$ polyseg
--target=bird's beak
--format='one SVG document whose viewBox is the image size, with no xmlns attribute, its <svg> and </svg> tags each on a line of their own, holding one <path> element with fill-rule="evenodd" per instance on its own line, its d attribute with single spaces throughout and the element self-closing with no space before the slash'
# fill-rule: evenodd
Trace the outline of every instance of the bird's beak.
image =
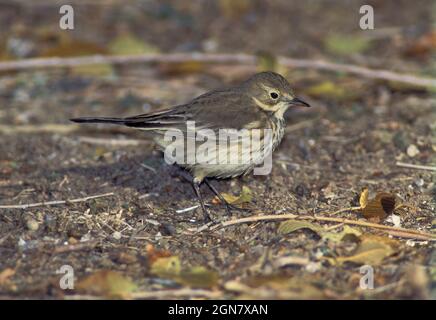
<svg viewBox="0 0 436 320">
<path fill-rule="evenodd" d="M 310 105 L 306 102 L 302 100 L 297 97 L 295 97 L 291 99 L 288 99 L 289 107 L 294 106 L 299 106 L 310 107 Z"/>
</svg>

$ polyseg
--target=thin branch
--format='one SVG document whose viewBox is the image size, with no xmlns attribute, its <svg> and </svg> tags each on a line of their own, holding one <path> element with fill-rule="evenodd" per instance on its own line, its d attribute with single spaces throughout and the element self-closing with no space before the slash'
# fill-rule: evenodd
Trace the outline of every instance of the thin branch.
<svg viewBox="0 0 436 320">
<path fill-rule="evenodd" d="M 257 57 L 252 55 L 240 54 L 215 54 L 193 53 L 174 53 L 170 54 L 157 54 L 135 55 L 113 56 L 104 56 L 100 55 L 66 58 L 38 58 L 23 60 L 0 62 L 0 71 L 23 70 L 42 68 L 65 67 L 72 67 L 90 64 L 118 64 L 141 63 L 170 63 L 197 62 L 209 64 L 228 64 L 251 65 L 255 70 L 256 66 Z M 428 78 L 407 74 L 398 73 L 386 70 L 372 69 L 355 65 L 334 63 L 320 60 L 296 59 L 285 57 L 278 57 L 278 63 L 289 68 L 294 68 L 313 69 L 354 74 L 367 78 L 401 82 L 416 86 L 429 87 L 436 87 L 436 79 Z"/>
<path fill-rule="evenodd" d="M 41 125 L 0 125 L 0 133 L 5 134 L 29 133 L 46 133 L 46 132 L 63 134 L 70 133 L 79 129 L 80 126 L 72 124 L 45 124 Z"/>
<path fill-rule="evenodd" d="M 129 295 L 130 298 L 137 299 L 161 299 L 176 298 L 187 297 L 191 298 L 196 297 L 196 298 L 201 297 L 212 299 L 218 298 L 222 296 L 222 291 L 212 291 L 199 289 L 195 289 L 183 288 L 184 289 L 150 291 L 136 292 Z"/>
<path fill-rule="evenodd" d="M 405 163 L 401 162 L 397 162 L 396 165 L 400 167 L 402 167 L 414 169 L 425 170 L 436 171 L 436 166 L 417 165 L 413 164 Z"/>
<path fill-rule="evenodd" d="M 74 251 L 78 251 L 86 249 L 93 249 L 97 244 L 97 242 L 95 241 L 86 241 L 88 242 L 83 242 L 75 244 L 69 244 L 60 246 L 53 249 L 53 253 L 57 254 Z"/>
<path fill-rule="evenodd" d="M 79 198 L 70 200 L 63 200 L 55 201 L 43 202 L 27 204 L 11 205 L 0 205 L 0 209 L 24 209 L 42 206 L 46 206 L 62 204 L 71 203 L 85 202 L 89 200 L 94 199 L 106 197 L 115 195 L 112 192 L 110 193 L 101 194 L 97 195 L 89 196 L 83 198 Z"/>
<path fill-rule="evenodd" d="M 150 143 L 146 140 L 132 139 L 113 139 L 101 138 L 85 137 L 81 136 L 83 137 L 78 137 L 79 142 L 96 145 L 117 146 L 137 146 L 141 144 L 146 144 Z"/>
<path fill-rule="evenodd" d="M 362 221 L 339 218 L 320 216 L 315 216 L 288 214 L 283 214 L 281 215 L 274 215 L 254 216 L 238 219 L 223 222 L 217 225 L 211 227 L 208 229 L 212 231 L 214 230 L 227 227 L 238 224 L 255 222 L 262 221 L 271 221 L 292 219 L 311 220 L 330 222 L 341 223 L 351 225 L 357 225 L 365 227 L 373 228 L 382 230 L 386 232 L 392 231 L 394 232 L 401 233 L 401 237 L 425 239 L 427 240 L 436 241 L 436 234 L 428 233 L 416 230 L 409 229 L 384 225 Z"/>
</svg>

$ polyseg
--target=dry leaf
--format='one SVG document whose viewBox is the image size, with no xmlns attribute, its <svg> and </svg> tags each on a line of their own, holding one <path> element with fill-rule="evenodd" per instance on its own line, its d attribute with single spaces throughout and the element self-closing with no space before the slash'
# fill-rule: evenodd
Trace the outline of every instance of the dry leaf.
<svg viewBox="0 0 436 320">
<path fill-rule="evenodd" d="M 322 230 L 322 226 L 314 224 L 309 222 L 300 220 L 291 219 L 285 221 L 281 223 L 278 229 L 278 232 L 283 235 L 291 233 L 301 229 L 309 229 L 313 231 L 318 234 L 323 231 Z"/>
<path fill-rule="evenodd" d="M 187 62 L 169 63 L 162 63 L 158 65 L 159 69 L 160 72 L 166 75 L 173 76 L 180 76 L 188 74 L 197 73 L 199 73 L 203 72 L 206 68 L 206 64 L 202 62 L 198 61 L 185 61 Z"/>
<path fill-rule="evenodd" d="M 75 289 L 80 292 L 94 295 L 103 296 L 111 298 L 128 298 L 130 293 L 134 291 L 137 287 L 129 278 L 124 276 L 120 273 L 115 271 L 107 270 L 102 270 L 94 273 L 88 276 L 82 280 L 78 282 Z"/>
<path fill-rule="evenodd" d="M 325 298 L 325 293 L 321 290 L 312 276 L 302 277 L 293 277 L 277 275 L 273 275 L 269 276 L 257 276 L 246 279 L 240 286 L 232 285 L 244 295 L 237 297 L 240 299 L 321 299 Z"/>
<path fill-rule="evenodd" d="M 243 186 L 241 192 L 239 196 L 235 196 L 231 194 L 225 193 L 221 193 L 222 197 L 230 204 L 234 204 L 235 205 L 239 204 L 248 203 L 252 201 L 252 192 L 248 187 L 244 186 Z M 212 201 L 212 203 L 217 204 L 221 203 L 218 197 L 215 197 Z"/>
<path fill-rule="evenodd" d="M 326 230 L 321 226 L 316 224 L 305 221 L 291 219 L 281 223 L 277 231 L 281 234 L 288 234 L 300 229 L 309 229 L 313 231 L 317 234 L 324 239 L 334 242 L 339 242 L 344 240 L 351 239 L 355 241 L 361 236 L 362 232 L 359 230 L 346 225 L 341 232 L 334 232 Z"/>
<path fill-rule="evenodd" d="M 362 53 L 370 47 L 371 43 L 370 44 L 371 39 L 366 37 L 360 36 L 355 34 L 353 35 L 347 35 L 333 34 L 327 36 L 324 41 L 325 47 L 331 52 L 340 55 L 349 55 L 355 53 Z"/>
<path fill-rule="evenodd" d="M 368 197 L 369 191 L 367 187 L 365 187 L 362 191 L 360 195 L 359 202 L 360 206 L 362 209 L 365 208 L 368 202 Z"/>
<path fill-rule="evenodd" d="M 9 278 L 13 276 L 14 275 L 16 271 L 15 270 L 10 268 L 7 268 L 0 272 L 0 286 L 1 286 L 7 283 L 8 280 L 9 282 Z"/>
<path fill-rule="evenodd" d="M 347 240 L 357 241 L 362 234 L 362 233 L 359 229 L 353 228 L 347 225 L 345 225 L 342 231 L 337 233 L 334 232 L 322 231 L 322 238 L 325 239 L 329 240 L 333 242 L 338 242 L 342 241 Z"/>
<path fill-rule="evenodd" d="M 395 250 L 398 245 L 397 241 L 390 239 L 386 237 L 370 235 L 362 236 L 362 240 L 353 255 L 345 257 L 340 257 L 335 260 L 340 264 L 347 262 L 353 262 L 359 264 L 378 265 L 387 257 L 393 254 L 397 250 Z"/>
<path fill-rule="evenodd" d="M 220 276 L 215 272 L 207 269 L 201 266 L 197 266 L 182 269 L 180 259 L 176 255 L 171 257 L 166 257 L 158 258 L 151 266 L 150 272 L 160 277 L 169 279 L 188 286 L 199 288 L 208 288 L 216 286 Z"/>
<path fill-rule="evenodd" d="M 123 33 L 115 38 L 109 45 L 109 53 L 116 55 L 123 55 L 146 54 L 150 54 L 159 53 L 160 50 L 155 46 L 148 43 L 138 38 L 131 34 L 127 33 Z"/>
<path fill-rule="evenodd" d="M 218 284 L 219 276 L 217 272 L 209 270 L 202 266 L 195 266 L 181 271 L 180 274 L 176 279 L 177 282 L 193 287 L 198 288 L 210 288 L 215 286 Z"/>
<path fill-rule="evenodd" d="M 165 257 L 159 258 L 154 261 L 154 263 L 152 263 L 150 272 L 161 277 L 168 278 L 174 278 L 174 277 L 179 275 L 181 271 L 181 263 L 179 257 L 175 256 L 171 256 L 173 257 Z"/>
<path fill-rule="evenodd" d="M 147 258 L 150 265 L 154 263 L 157 259 L 164 257 L 171 257 L 172 255 L 169 251 L 165 250 L 156 250 L 154 246 L 152 244 L 148 244 L 146 247 Z"/>
<path fill-rule="evenodd" d="M 375 198 L 369 201 L 366 206 L 362 209 L 362 213 L 365 218 L 370 219 L 383 219 L 387 216 L 392 213 L 395 207 L 396 200 L 394 195 L 388 193 L 382 192 L 377 194 Z"/>
</svg>

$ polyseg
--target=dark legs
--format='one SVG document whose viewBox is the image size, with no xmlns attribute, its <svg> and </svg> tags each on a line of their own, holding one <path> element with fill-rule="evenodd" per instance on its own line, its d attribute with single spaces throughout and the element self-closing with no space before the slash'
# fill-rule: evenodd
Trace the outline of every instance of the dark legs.
<svg viewBox="0 0 436 320">
<path fill-rule="evenodd" d="M 199 186 L 200 186 L 201 182 L 194 178 L 191 182 L 196 195 L 199 201 L 203 212 L 205 224 L 211 221 L 211 219 L 208 211 L 205 206 L 203 198 L 201 194 Z"/>
<path fill-rule="evenodd" d="M 227 213 L 230 217 L 231 214 L 231 210 L 230 210 L 233 206 L 227 202 L 217 189 L 213 186 L 207 178 L 205 178 L 204 181 L 211 191 L 217 196 L 221 203 L 222 203 L 225 205 Z"/>
<path fill-rule="evenodd" d="M 182 177 L 191 183 L 195 193 L 200 203 L 201 207 L 204 217 L 206 223 L 212 220 L 206 207 L 202 196 L 200 190 L 200 184 L 204 181 L 211 191 L 217 196 L 221 203 L 225 205 L 227 214 L 231 215 L 231 209 L 240 210 L 244 210 L 234 206 L 228 203 L 220 193 L 211 183 L 207 178 L 200 180 L 194 177 L 192 177 L 190 173 L 180 168 L 178 168 L 177 174 Z"/>
</svg>

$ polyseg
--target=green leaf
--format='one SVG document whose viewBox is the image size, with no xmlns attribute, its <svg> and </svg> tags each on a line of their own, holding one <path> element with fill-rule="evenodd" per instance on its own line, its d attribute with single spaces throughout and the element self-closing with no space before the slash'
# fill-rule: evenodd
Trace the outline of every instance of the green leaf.
<svg viewBox="0 0 436 320">
<path fill-rule="evenodd" d="M 318 225 L 306 221 L 291 219 L 281 223 L 277 231 L 281 234 L 288 234 L 296 231 L 302 229 L 309 229 L 319 234 L 321 231 L 322 233 L 322 227 Z"/>
<path fill-rule="evenodd" d="M 160 49 L 139 39 L 134 36 L 129 34 L 124 34 L 126 35 L 121 35 L 114 39 L 109 45 L 109 52 L 116 55 L 140 54 L 145 54 L 158 53 Z"/>
<path fill-rule="evenodd" d="M 325 46 L 327 50 L 335 54 L 342 55 L 346 55 L 358 53 L 362 53 L 370 47 L 370 39 L 362 36 L 356 35 L 340 35 L 334 34 L 336 35 L 329 35 L 325 40 Z"/>
</svg>

